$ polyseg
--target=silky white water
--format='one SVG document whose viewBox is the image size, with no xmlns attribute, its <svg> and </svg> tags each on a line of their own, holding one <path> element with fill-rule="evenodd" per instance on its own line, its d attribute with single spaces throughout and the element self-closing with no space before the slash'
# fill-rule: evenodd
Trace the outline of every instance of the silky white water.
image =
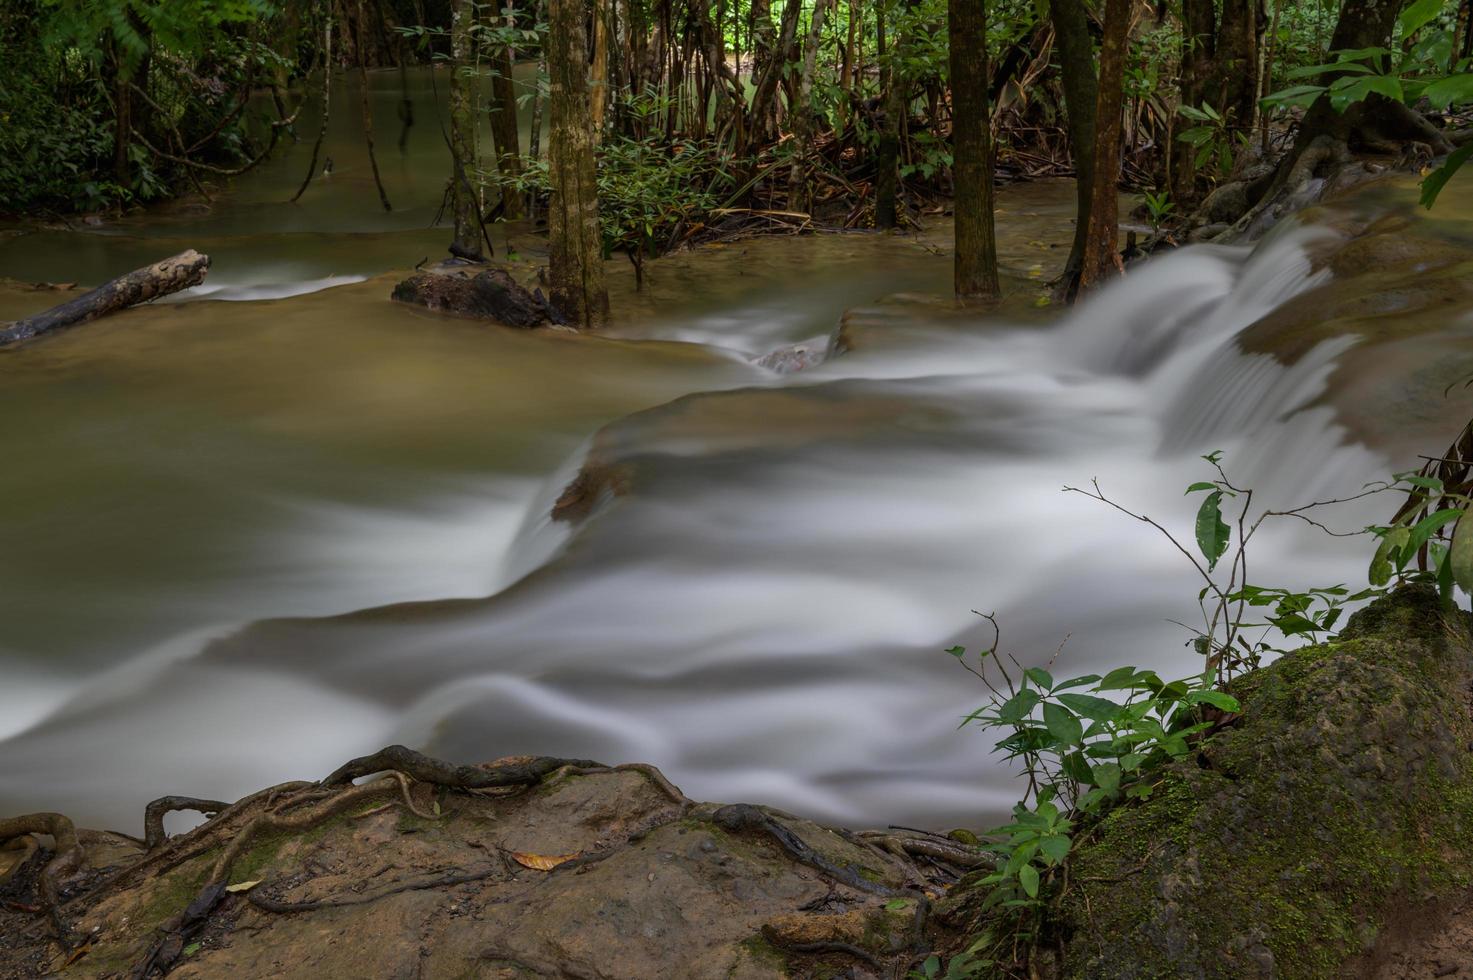
<svg viewBox="0 0 1473 980">
<path fill-rule="evenodd" d="M 396 741 L 465 761 L 528 753 L 656 763 L 694 798 L 756 801 L 846 823 L 982 824 L 1001 815 L 1018 790 L 983 734 L 956 725 L 986 694 L 943 650 L 991 640 L 976 611 L 997 613 L 1006 652 L 1066 675 L 1131 663 L 1183 676 L 1201 669 L 1186 643 L 1200 583 L 1177 551 L 1148 527 L 1061 487 L 1097 480 L 1111 498 L 1192 538 L 1187 484 L 1208 475 L 1200 454 L 1222 449 L 1232 477 L 1273 507 L 1353 493 L 1393 462 L 1350 439 L 1319 399 L 1350 339 L 1328 339 L 1291 365 L 1238 349 L 1239 331 L 1328 275 L 1313 272 L 1305 249 L 1326 232 L 1289 227 L 1254 250 L 1195 246 L 1153 261 L 1049 327 L 874 301 L 887 292 L 944 284 L 945 255 L 887 266 L 883 258 L 740 295 L 715 310 L 670 313 L 593 338 L 543 338 L 494 332 L 387 306 L 384 280 L 303 295 L 290 288 L 151 310 L 84 345 L 38 353 L 14 399 L 57 412 L 53 432 L 9 436 L 8 459 L 37 461 L 7 475 L 11 500 L 31 500 L 12 523 L 3 580 L 13 611 L 0 637 L 0 810 L 59 809 L 84 822 L 131 826 L 147 800 L 169 792 L 229 799 L 277 780 L 319 777 L 349 757 Z M 1270 526 L 1254 544 L 1259 585 L 1305 585 L 1363 581 L 1367 547 L 1295 525 Z M 800 374 L 778 377 L 745 358 L 828 330 L 848 307 L 857 349 Z M 552 504 L 589 456 L 626 473 L 627 490 L 572 524 L 549 521 Z M 1385 510 L 1373 500 L 1329 515 L 1339 527 L 1360 528 Z"/>
</svg>

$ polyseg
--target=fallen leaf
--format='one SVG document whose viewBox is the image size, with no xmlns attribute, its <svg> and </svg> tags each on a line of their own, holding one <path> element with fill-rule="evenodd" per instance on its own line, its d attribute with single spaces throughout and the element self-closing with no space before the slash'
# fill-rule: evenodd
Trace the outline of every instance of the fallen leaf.
<svg viewBox="0 0 1473 980">
<path fill-rule="evenodd" d="M 260 879 L 235 883 L 227 886 L 225 890 L 229 893 L 240 893 L 248 891 L 260 884 Z"/>
<path fill-rule="evenodd" d="M 579 856 L 578 852 L 561 855 L 544 855 L 522 852 L 511 852 L 511 856 L 518 864 L 531 869 L 542 871 L 548 871 Z"/>
</svg>

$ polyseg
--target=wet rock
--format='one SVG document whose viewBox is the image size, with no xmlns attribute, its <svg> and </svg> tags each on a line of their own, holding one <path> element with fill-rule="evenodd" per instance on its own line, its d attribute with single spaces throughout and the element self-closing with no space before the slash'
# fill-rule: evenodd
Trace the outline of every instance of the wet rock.
<svg viewBox="0 0 1473 980">
<path fill-rule="evenodd" d="M 396 285 L 391 295 L 392 300 L 426 307 L 434 311 L 494 321 L 507 326 L 530 328 L 556 322 L 551 308 L 540 290 L 529 291 L 503 269 L 442 265 L 413 275 Z"/>
<path fill-rule="evenodd" d="M 830 342 L 810 340 L 787 346 L 773 351 L 754 360 L 755 364 L 779 374 L 790 374 L 822 364 L 832 356 L 833 346 Z"/>
</svg>

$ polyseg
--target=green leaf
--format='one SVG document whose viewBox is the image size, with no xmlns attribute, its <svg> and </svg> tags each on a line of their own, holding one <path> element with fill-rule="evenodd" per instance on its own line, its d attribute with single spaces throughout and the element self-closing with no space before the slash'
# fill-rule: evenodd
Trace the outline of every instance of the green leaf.
<svg viewBox="0 0 1473 980">
<path fill-rule="evenodd" d="M 1464 73 L 1451 76 L 1431 82 L 1423 88 L 1422 95 L 1429 100 L 1431 109 L 1441 111 L 1451 105 L 1473 101 L 1473 73 Z"/>
<path fill-rule="evenodd" d="M 1045 702 L 1043 706 L 1043 719 L 1048 732 L 1060 745 L 1069 746 L 1077 745 L 1082 739 L 1083 729 L 1080 720 L 1061 705 L 1051 702 Z"/>
<path fill-rule="evenodd" d="M 1403 527 L 1398 527 L 1392 529 L 1382 536 L 1381 541 L 1373 557 L 1368 573 L 1368 580 L 1372 585 L 1383 586 L 1388 583 L 1394 571 L 1405 563 L 1405 555 L 1401 550 L 1410 538 L 1410 529 Z"/>
<path fill-rule="evenodd" d="M 1456 171 L 1461 168 L 1473 153 L 1473 141 L 1461 147 L 1447 157 L 1446 161 L 1436 170 L 1426 176 L 1422 181 L 1420 202 L 1423 207 L 1430 209 L 1443 189 Z"/>
<path fill-rule="evenodd" d="M 1100 675 L 1094 674 L 1090 674 L 1056 683 L 1052 690 L 1056 693 L 1062 691 L 1095 683 L 1101 679 Z"/>
<path fill-rule="evenodd" d="M 1184 700 L 1189 704 L 1195 704 L 1204 703 L 1209 704 L 1224 711 L 1235 712 L 1240 711 L 1240 704 L 1234 697 L 1222 692 L 1210 691 L 1194 691 L 1189 693 Z"/>
<path fill-rule="evenodd" d="M 1092 767 L 1093 783 L 1107 794 L 1113 794 L 1118 791 L 1122 776 L 1122 767 L 1117 763 L 1110 762 Z"/>
<path fill-rule="evenodd" d="M 1071 848 L 1071 840 L 1066 834 L 1044 838 L 1040 843 L 1040 849 L 1050 862 L 1056 865 L 1062 863 L 1067 857 Z"/>
<path fill-rule="evenodd" d="M 1262 103 L 1269 106 L 1278 105 L 1288 105 L 1308 107 L 1326 91 L 1325 86 L 1303 84 L 1290 87 L 1271 94 L 1263 99 Z"/>
<path fill-rule="evenodd" d="M 1021 691 L 1006 702 L 998 709 L 998 718 L 1001 723 L 1009 725 L 1021 722 L 1028 717 L 1041 699 L 1037 691 L 1029 689 Z"/>
<path fill-rule="evenodd" d="M 1418 0 L 1401 13 L 1399 19 L 1400 33 L 1403 40 L 1440 15 L 1444 6 L 1444 0 Z"/>
<path fill-rule="evenodd" d="M 1465 510 L 1454 530 L 1448 559 L 1453 580 L 1465 593 L 1473 594 L 1473 516 L 1473 510 Z"/>
<path fill-rule="evenodd" d="M 1019 882 L 1025 893 L 1031 898 L 1037 898 L 1039 891 L 1039 873 L 1032 865 L 1024 865 L 1018 871 Z"/>
<path fill-rule="evenodd" d="M 1044 692 L 1052 691 L 1054 682 L 1051 674 L 1043 668 L 1027 668 L 1024 673 L 1036 685 Z"/>
<path fill-rule="evenodd" d="M 1067 693 L 1058 695 L 1058 700 L 1073 711 L 1085 718 L 1096 721 L 1112 721 L 1120 715 L 1121 706 L 1115 702 L 1102 698 L 1084 694 Z"/>
<path fill-rule="evenodd" d="M 906 909 L 909 903 L 905 899 L 897 898 L 885 903 L 884 908 L 888 911 L 898 911 Z"/>
<path fill-rule="evenodd" d="M 1226 551 L 1230 534 L 1229 526 L 1221 519 L 1220 506 L 1224 491 L 1216 490 L 1205 498 L 1198 512 L 1195 531 L 1197 542 L 1202 553 L 1208 562 L 1210 572 Z"/>
<path fill-rule="evenodd" d="M 1401 550 L 1403 563 L 1418 553 L 1424 544 L 1441 528 L 1448 523 L 1460 517 L 1463 512 L 1462 508 L 1444 508 L 1434 512 L 1421 520 L 1411 529 L 1408 540 Z"/>
<path fill-rule="evenodd" d="M 1217 485 L 1213 482 L 1197 482 L 1192 484 L 1184 490 L 1184 495 L 1203 490 L 1213 490 L 1217 489 Z"/>
</svg>

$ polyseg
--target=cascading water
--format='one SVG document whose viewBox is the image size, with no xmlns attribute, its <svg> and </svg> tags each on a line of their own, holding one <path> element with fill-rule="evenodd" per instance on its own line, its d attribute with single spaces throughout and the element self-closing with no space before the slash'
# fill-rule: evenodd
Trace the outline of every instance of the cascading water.
<svg viewBox="0 0 1473 980">
<path fill-rule="evenodd" d="M 0 646 L 8 740 L 0 745 L 0 809 L 59 808 L 82 820 L 124 822 L 164 791 L 229 798 L 274 780 L 321 776 L 347 757 L 399 740 L 463 761 L 530 752 L 657 763 L 694 797 L 756 800 L 834 820 L 976 824 L 997 815 L 1017 792 L 981 737 L 955 727 L 986 695 L 942 650 L 991 637 L 972 609 L 997 612 L 1006 649 L 1027 663 L 1059 656 L 1065 673 L 1130 663 L 1185 675 L 1198 667 L 1173 619 L 1191 616 L 1198 584 L 1173 548 L 1142 525 L 1060 487 L 1096 479 L 1112 498 L 1190 535 L 1191 506 L 1181 489 L 1204 474 L 1200 453 L 1223 449 L 1234 479 L 1285 507 L 1351 491 L 1388 470 L 1383 456 L 1348 440 L 1318 398 L 1348 340 L 1328 340 L 1290 365 L 1238 350 L 1241 329 L 1319 280 L 1305 249 L 1323 231 L 1289 229 L 1254 250 L 1194 247 L 1154 261 L 1050 327 L 936 316 L 906 305 L 860 308 L 848 314 L 857 349 L 809 371 L 781 378 L 740 359 L 832 324 L 833 306 L 803 304 L 815 289 L 840 306 L 881 291 L 872 269 L 835 274 L 818 287 L 640 326 L 639 339 L 567 341 L 465 333 L 439 323 L 407 349 L 402 323 L 356 335 L 342 359 L 310 345 L 277 378 L 278 394 L 184 389 L 187 400 L 234 450 L 191 457 L 213 480 L 188 472 L 209 507 L 259 522 L 256 506 L 282 509 L 275 536 L 224 540 L 234 565 L 155 573 L 134 590 L 114 568 L 81 599 L 83 619 L 56 649 L 99 651 L 42 672 L 19 651 L 47 646 L 39 629 Z M 1254 563 L 1283 585 L 1330 584 L 1360 575 L 1365 550 L 1294 525 L 1265 531 Z M 618 468 L 620 486 L 571 526 L 549 520 L 553 502 L 583 464 Z M 300 454 L 280 500 L 242 499 L 250 464 L 281 467 L 283 432 Z M 351 320 L 371 299 L 344 287 L 346 309 L 324 294 L 291 299 L 325 323 Z M 154 601 L 191 610 L 140 624 L 108 604 Z M 222 336 L 220 304 L 186 305 L 215 311 L 204 357 L 251 357 Z M 439 480 L 387 473 L 386 446 Z M 525 380 L 542 344 L 556 344 L 557 369 Z M 1337 518 L 1355 528 L 1378 515 L 1369 503 Z M 171 407 L 140 402 L 144 431 Z M 469 344 L 482 345 L 488 366 L 465 367 Z M 588 440 L 598 418 L 619 418 Z M 258 355 L 280 370 L 282 353 Z"/>
</svg>

